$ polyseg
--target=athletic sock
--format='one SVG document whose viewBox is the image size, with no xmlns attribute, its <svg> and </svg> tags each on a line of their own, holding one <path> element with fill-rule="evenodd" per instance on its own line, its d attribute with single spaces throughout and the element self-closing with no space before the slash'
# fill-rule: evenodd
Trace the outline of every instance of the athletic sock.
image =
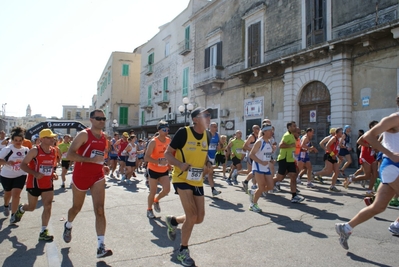
<svg viewBox="0 0 399 267">
<path fill-rule="evenodd" d="M 39 233 L 43 233 L 47 228 L 47 226 L 42 226 L 41 228 L 41 232 Z"/>
<path fill-rule="evenodd" d="M 178 223 L 175 217 L 172 217 L 171 221 L 171 225 L 174 226 L 178 226 Z"/>
<path fill-rule="evenodd" d="M 296 192 L 294 193 L 292 193 L 292 198 L 293 198 L 297 195 Z"/>
<path fill-rule="evenodd" d="M 244 183 L 247 184 L 248 184 L 249 181 L 248 180 L 244 180 Z"/>
<path fill-rule="evenodd" d="M 349 224 L 350 223 L 345 223 L 344 225 L 344 229 L 346 233 L 351 233 L 353 229 L 352 228 Z"/>
<path fill-rule="evenodd" d="M 98 246 L 99 248 L 101 244 L 104 244 L 104 236 L 98 236 Z"/>
<path fill-rule="evenodd" d="M 67 227 L 65 228 L 71 229 L 72 227 L 72 222 L 67 221 L 65 225 Z"/>
<path fill-rule="evenodd" d="M 181 245 L 180 250 L 181 251 L 185 249 L 188 249 L 188 246 L 185 246 Z"/>
</svg>

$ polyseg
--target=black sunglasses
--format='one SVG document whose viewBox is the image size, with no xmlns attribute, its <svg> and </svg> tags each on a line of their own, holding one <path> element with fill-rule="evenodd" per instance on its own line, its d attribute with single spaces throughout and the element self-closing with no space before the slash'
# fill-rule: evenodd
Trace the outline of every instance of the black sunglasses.
<svg viewBox="0 0 399 267">
<path fill-rule="evenodd" d="M 91 118 L 96 120 L 99 121 L 106 121 L 106 117 L 101 117 L 95 116 L 97 117 L 91 117 Z"/>
</svg>

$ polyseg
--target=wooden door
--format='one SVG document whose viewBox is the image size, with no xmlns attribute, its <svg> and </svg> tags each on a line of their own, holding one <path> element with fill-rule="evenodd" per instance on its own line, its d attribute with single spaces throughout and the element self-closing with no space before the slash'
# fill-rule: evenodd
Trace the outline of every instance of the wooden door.
<svg viewBox="0 0 399 267">
<path fill-rule="evenodd" d="M 320 149 L 319 143 L 323 138 L 329 134 L 330 123 L 328 118 L 329 118 L 331 111 L 330 93 L 326 86 L 322 82 L 315 81 L 307 85 L 302 91 L 299 103 L 300 109 L 300 118 L 299 127 L 304 130 L 308 128 L 314 128 L 314 135 L 312 141 L 313 145 L 319 150 L 318 154 L 310 153 L 311 164 L 323 165 L 324 150 Z"/>
</svg>

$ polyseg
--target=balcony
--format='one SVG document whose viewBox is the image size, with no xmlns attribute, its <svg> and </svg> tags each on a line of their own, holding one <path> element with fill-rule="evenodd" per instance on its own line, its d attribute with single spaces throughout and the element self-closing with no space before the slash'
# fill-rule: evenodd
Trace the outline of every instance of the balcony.
<svg viewBox="0 0 399 267">
<path fill-rule="evenodd" d="M 149 103 L 146 104 L 148 105 L 142 105 L 141 108 L 143 109 L 148 113 L 150 113 L 152 111 L 153 107 L 153 105 Z"/>
<path fill-rule="evenodd" d="M 145 75 L 149 76 L 153 74 L 153 64 L 150 64 L 146 66 L 147 71 L 146 71 Z"/>
<path fill-rule="evenodd" d="M 184 55 L 183 56 L 191 52 L 192 48 L 192 41 L 190 39 L 186 39 L 178 44 L 179 50 L 178 50 L 180 55 Z"/>
<path fill-rule="evenodd" d="M 201 88 L 206 94 L 211 93 L 216 91 L 220 91 L 222 86 L 224 83 L 224 73 L 225 71 L 223 66 L 212 66 L 208 68 L 196 73 L 194 76 L 194 87 L 199 88 Z"/>
<path fill-rule="evenodd" d="M 161 109 L 165 109 L 168 108 L 170 101 L 170 100 L 166 98 L 158 102 L 155 103 L 159 106 L 163 108 Z"/>
</svg>

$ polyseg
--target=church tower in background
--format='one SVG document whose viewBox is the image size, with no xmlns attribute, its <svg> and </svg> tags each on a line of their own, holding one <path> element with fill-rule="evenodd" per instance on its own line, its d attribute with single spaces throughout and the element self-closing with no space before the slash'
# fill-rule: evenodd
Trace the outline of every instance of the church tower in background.
<svg viewBox="0 0 399 267">
<path fill-rule="evenodd" d="M 26 117 L 31 117 L 31 109 L 30 105 L 28 105 L 26 111 Z"/>
</svg>

